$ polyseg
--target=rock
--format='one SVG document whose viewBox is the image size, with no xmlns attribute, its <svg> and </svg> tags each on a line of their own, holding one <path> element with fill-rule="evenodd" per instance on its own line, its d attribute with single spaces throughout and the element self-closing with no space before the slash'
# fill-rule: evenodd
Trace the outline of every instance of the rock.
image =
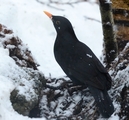
<svg viewBox="0 0 129 120">
<path fill-rule="evenodd" d="M 11 80 L 12 80 L 15 86 L 15 89 L 11 92 L 10 99 L 12 103 L 13 108 L 19 113 L 26 116 L 29 116 L 30 111 L 38 104 L 41 97 L 41 92 L 46 83 L 45 83 L 46 81 L 44 76 L 37 68 L 38 65 L 36 61 L 27 47 L 18 37 L 14 35 L 13 31 L 4 26 L 0 24 L 0 47 L 3 47 L 4 49 L 8 49 L 9 53 L 9 56 L 14 60 L 16 64 L 14 68 L 10 68 L 10 73 L 7 73 L 6 76 L 7 77 Z"/>
<path fill-rule="evenodd" d="M 33 57 L 31 53 L 31 50 L 30 52 L 25 44 L 23 44 L 23 43 L 18 37 L 13 34 L 13 31 L 8 29 L 4 26 L 3 27 L 0 23 L 0 38 L 2 38 L 2 42 L 4 47 L 5 48 L 9 49 L 9 56 L 13 58 L 16 62 L 16 64 L 22 67 L 34 68 L 32 69 L 37 70 L 37 67 L 38 65 L 36 61 Z"/>
<path fill-rule="evenodd" d="M 88 88 L 84 85 L 85 86 L 77 85 L 73 85 L 72 81 L 70 79 L 66 78 L 61 78 L 59 79 L 50 79 L 46 81 L 46 86 L 47 88 L 43 90 L 43 95 L 40 104 L 39 104 L 41 112 L 41 117 L 45 117 L 49 120 L 96 120 L 99 116 L 100 115 L 98 111 L 94 102 L 94 98 L 93 97 L 90 93 Z"/>
<path fill-rule="evenodd" d="M 117 107 L 115 113 L 115 114 L 119 115 L 121 120 L 127 120 L 129 117 L 129 43 L 127 43 L 127 44 L 123 50 L 118 56 L 112 63 L 111 67 L 109 71 L 113 79 L 113 81 L 112 88 L 110 92 L 112 95 L 113 100 L 116 105 L 117 103 Z"/>
<path fill-rule="evenodd" d="M 19 86 L 11 92 L 11 94 L 10 98 L 13 106 L 16 111 L 21 114 L 27 116 L 29 116 L 30 111 L 38 104 L 40 99 L 41 99 L 41 93 L 43 86 L 44 88 L 45 83 L 45 79 L 39 72 L 33 71 L 33 72 L 26 69 L 25 71 L 30 73 L 28 73 L 30 76 L 29 80 L 31 83 L 27 83 L 32 85 L 32 86 L 29 90 L 29 86 L 26 85 L 28 84 L 23 83 L 19 84 Z M 23 93 L 19 91 L 23 89 L 24 89 L 26 90 Z M 33 81 L 33 84 L 30 84 L 32 83 Z"/>
</svg>

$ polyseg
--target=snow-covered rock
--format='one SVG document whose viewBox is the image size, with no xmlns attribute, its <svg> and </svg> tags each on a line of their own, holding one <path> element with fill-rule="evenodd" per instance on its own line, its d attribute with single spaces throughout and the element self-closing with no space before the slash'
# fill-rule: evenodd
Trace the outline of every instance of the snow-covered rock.
<svg viewBox="0 0 129 120">
<path fill-rule="evenodd" d="M 113 81 L 112 87 L 110 91 L 110 92 L 112 96 L 112 98 L 114 102 L 116 109 L 115 113 L 119 115 L 121 120 L 127 120 L 129 117 L 129 43 L 127 43 L 127 44 L 123 50 L 122 50 L 118 56 L 112 63 L 112 65 L 109 71 L 110 75 L 111 74 Z"/>
<path fill-rule="evenodd" d="M 45 79 L 43 75 L 40 71 L 37 70 L 37 64 L 27 46 L 24 44 L 22 42 L 18 37 L 13 34 L 13 31 L 8 29 L 4 26 L 0 24 L 0 51 L 1 55 L 0 64 L 0 77 L 4 78 L 10 82 L 14 86 L 12 90 L 10 91 L 11 93 L 10 100 L 11 98 L 12 105 L 15 110 L 19 113 L 23 115 L 27 115 L 28 116 L 30 111 L 38 104 L 39 97 L 41 96 L 41 90 L 45 84 Z M 0 112 L 1 116 L 3 115 Z"/>
</svg>

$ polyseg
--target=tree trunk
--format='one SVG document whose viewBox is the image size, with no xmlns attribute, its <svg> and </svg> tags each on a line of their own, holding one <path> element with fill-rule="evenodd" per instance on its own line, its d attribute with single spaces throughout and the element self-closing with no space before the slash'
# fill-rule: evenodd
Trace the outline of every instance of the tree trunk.
<svg viewBox="0 0 129 120">
<path fill-rule="evenodd" d="M 115 59 L 118 53 L 117 43 L 116 41 L 114 29 L 114 24 L 112 12 L 111 3 L 108 3 L 107 0 L 99 0 L 100 4 L 100 9 L 102 21 L 102 25 L 104 38 L 104 52 L 105 58 L 104 62 L 106 63 L 106 67 L 108 68 L 110 67 L 110 63 Z"/>
</svg>

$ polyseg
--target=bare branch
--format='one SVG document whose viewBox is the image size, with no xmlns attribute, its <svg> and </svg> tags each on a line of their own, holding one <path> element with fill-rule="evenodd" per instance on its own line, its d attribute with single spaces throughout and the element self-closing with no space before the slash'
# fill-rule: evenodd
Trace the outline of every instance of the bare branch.
<svg viewBox="0 0 129 120">
<path fill-rule="evenodd" d="M 85 16 L 84 16 L 86 19 L 95 21 L 100 23 L 102 22 L 96 19 Z"/>
<path fill-rule="evenodd" d="M 81 3 L 82 2 L 86 2 L 88 0 L 79 0 L 72 2 L 68 1 L 70 2 L 65 2 L 57 1 L 49 0 L 49 3 L 44 2 L 39 0 L 36 0 L 38 3 L 47 5 L 48 6 L 55 9 L 59 10 L 64 11 L 64 9 L 58 8 L 52 5 L 56 4 L 65 5 L 71 5 L 69 6 L 74 7 L 73 4 Z"/>
</svg>

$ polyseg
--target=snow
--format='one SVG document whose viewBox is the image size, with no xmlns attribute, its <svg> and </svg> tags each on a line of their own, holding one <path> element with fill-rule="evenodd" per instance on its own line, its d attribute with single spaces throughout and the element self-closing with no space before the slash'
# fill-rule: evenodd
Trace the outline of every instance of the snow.
<svg viewBox="0 0 129 120">
<path fill-rule="evenodd" d="M 91 48 L 98 58 L 101 56 L 102 48 L 102 38 L 103 40 L 101 24 L 102 23 L 96 21 L 102 21 L 100 20 L 99 6 L 93 2 L 96 0 L 92 0 L 89 2 L 81 2 L 77 4 L 71 4 L 73 5 L 65 4 L 51 4 L 52 7 L 48 6 L 48 0 L 41 0 L 45 4 L 41 4 L 35 0 L 0 0 L 0 23 L 6 26 L 14 31 L 15 35 L 17 35 L 29 48 L 36 60 L 40 64 L 39 68 L 44 74 L 47 77 L 57 78 L 65 76 L 64 73 L 56 62 L 53 55 L 53 49 L 54 41 L 56 37 L 56 32 L 51 21 L 43 12 L 45 9 L 55 15 L 59 15 L 67 17 L 71 21 L 78 39 L 86 44 Z M 12 58 L 9 57 L 9 51 L 3 48 L 0 43 L 0 55 L 2 56 L 0 59 L 0 120 L 30 120 L 32 119 L 21 115 L 14 111 L 11 104 L 10 99 L 10 94 L 12 90 L 19 84 L 13 81 L 9 78 L 18 79 L 17 74 L 21 74 L 26 76 L 26 73 L 17 66 Z M 118 116 L 113 116 L 108 120 L 119 120 Z M 44 116 L 43 118 L 31 118 L 34 120 L 45 120 Z M 63 3 L 70 2 L 67 0 L 62 0 Z M 15 46 L 8 46 L 9 48 L 13 48 Z M 87 18 L 92 18 L 96 20 L 95 21 Z M 23 83 L 25 80 L 26 78 L 23 78 L 22 81 Z M 75 98 L 77 101 L 81 98 Z M 23 93 L 24 95 L 24 90 L 21 90 Z M 57 114 L 58 112 L 61 110 L 57 110 Z M 26 48 L 22 48 L 23 50 Z M 22 88 L 17 88 L 20 89 Z M 32 92 L 34 91 L 29 91 Z"/>
<path fill-rule="evenodd" d="M 1 18 L 0 22 L 5 25 L 12 29 L 13 29 L 14 33 L 20 37 L 20 39 L 22 39 L 25 44 L 27 44 L 30 49 L 34 55 L 35 58 L 40 65 L 39 69 L 45 74 L 44 75 L 49 77 L 50 73 L 52 77 L 60 77 L 65 75 L 64 73 L 58 65 L 55 60 L 53 54 L 53 49 L 54 41 L 56 37 L 56 32 L 51 21 L 43 12 L 45 10 L 55 15 L 61 15 L 66 17 L 71 21 L 75 31 L 79 40 L 86 43 L 95 53 L 98 57 L 99 58 L 101 54 L 102 46 L 102 32 L 101 23 L 97 22 L 93 20 L 90 20 L 84 17 L 85 16 L 89 18 L 93 18 L 100 21 L 99 6 L 93 3 L 82 2 L 77 4 L 73 4 L 73 6 L 67 5 L 68 4 L 63 5 L 57 4 L 59 5 L 53 4 L 51 5 L 55 7 L 63 9 L 63 11 L 61 10 L 57 10 L 46 5 L 43 5 L 33 0 L 33 1 L 18 1 L 14 0 L 10 1 L 9 0 L 5 0 L 1 3 L 0 12 L 0 18 Z"/>
<path fill-rule="evenodd" d="M 14 110 L 11 104 L 10 98 L 10 94 L 13 89 L 17 86 L 17 82 L 14 83 L 10 78 L 15 79 L 19 79 L 18 76 L 19 72 L 18 74 L 19 71 L 22 74 L 26 74 L 22 72 L 25 72 L 23 71 L 17 67 L 13 59 L 9 57 L 9 53 L 7 49 L 0 48 L 0 53 L 2 57 L 1 56 L 0 63 L 1 63 L 0 66 L 0 120 L 29 120 L 30 118 L 22 116 L 23 115 L 20 115 L 16 112 Z M 23 87 L 21 91 L 25 90 L 23 89 Z M 43 117 L 42 120 L 45 120 Z M 37 119 L 35 120 L 39 120 L 41 119 Z M 29 87 L 25 88 L 28 89 L 28 88 Z M 30 87 L 31 89 L 31 86 Z"/>
<path fill-rule="evenodd" d="M 10 80 L 3 76 L 0 76 L 0 90 L 1 88 L 0 93 L 0 120 L 31 120 L 30 118 L 26 117 L 23 116 L 18 114 L 18 113 L 13 110 L 10 100 L 10 93 L 14 88 L 15 87 L 11 81 L 12 80 Z M 40 119 L 38 118 L 35 120 L 45 120 L 44 118 Z"/>
<path fill-rule="evenodd" d="M 112 3 L 111 0 L 106 0 L 106 4 L 107 3 L 111 4 Z"/>
</svg>

